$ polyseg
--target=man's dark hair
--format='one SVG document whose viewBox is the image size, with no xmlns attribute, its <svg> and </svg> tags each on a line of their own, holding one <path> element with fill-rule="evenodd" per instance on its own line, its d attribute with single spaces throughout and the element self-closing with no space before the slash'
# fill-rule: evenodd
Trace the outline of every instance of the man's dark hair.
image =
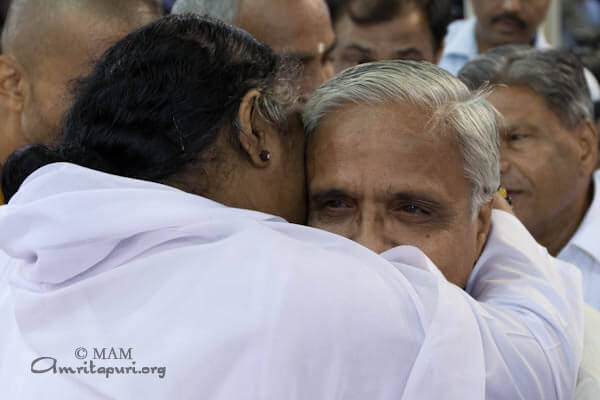
<svg viewBox="0 0 600 400">
<path fill-rule="evenodd" d="M 257 41 L 244 31 L 226 25 L 216 20 L 189 14 L 165 17 L 128 35 L 105 53 L 89 76 L 82 80 L 77 91 L 75 102 L 68 114 L 60 143 L 50 150 L 36 145 L 14 153 L 4 165 L 2 183 L 5 199 L 9 200 L 27 176 L 38 168 L 50 163 L 62 160 L 113 174 L 158 182 L 164 182 L 191 164 L 205 160 L 219 133 L 226 128 L 232 142 L 237 142 L 240 133 L 236 123 L 240 104 L 249 89 L 258 89 L 262 95 L 255 105 L 257 112 L 273 123 L 280 123 L 276 116 L 284 114 L 293 103 L 292 97 L 282 97 L 283 69 L 280 59 L 271 49 Z"/>
<path fill-rule="evenodd" d="M 348 1 L 349 0 L 326 0 L 327 5 L 329 9 L 331 19 L 333 24 L 338 20 L 345 6 Z"/>
<path fill-rule="evenodd" d="M 1 33 L 5 22 L 10 2 L 10 0 L 0 0 L 0 33 Z"/>
<path fill-rule="evenodd" d="M 348 13 L 353 22 L 359 25 L 372 25 L 386 22 L 391 20 L 404 11 L 405 7 L 409 5 L 415 5 L 423 10 L 428 22 L 434 41 L 434 51 L 438 51 L 442 48 L 444 39 L 447 33 L 448 26 L 453 19 L 452 10 L 452 6 L 448 0 L 329 0 L 327 1 L 334 26 L 337 21 L 344 13 Z"/>
</svg>

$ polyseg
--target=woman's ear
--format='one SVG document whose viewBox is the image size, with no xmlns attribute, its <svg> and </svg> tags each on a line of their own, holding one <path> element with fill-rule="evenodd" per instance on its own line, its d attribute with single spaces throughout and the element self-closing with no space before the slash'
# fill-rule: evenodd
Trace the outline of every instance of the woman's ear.
<svg viewBox="0 0 600 400">
<path fill-rule="evenodd" d="M 256 167 L 263 168 L 269 165 L 271 157 L 271 153 L 267 148 L 267 133 L 264 124 L 262 124 L 256 109 L 256 103 L 262 94 L 257 90 L 252 88 L 244 97 L 241 102 L 238 115 L 240 132 L 239 133 L 239 140 L 242 150 L 248 157 L 251 163 Z"/>
</svg>

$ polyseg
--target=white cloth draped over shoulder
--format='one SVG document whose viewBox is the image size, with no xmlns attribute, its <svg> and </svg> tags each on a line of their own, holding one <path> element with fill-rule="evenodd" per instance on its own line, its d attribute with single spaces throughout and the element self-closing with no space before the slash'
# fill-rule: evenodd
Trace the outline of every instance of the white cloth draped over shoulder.
<svg viewBox="0 0 600 400">
<path fill-rule="evenodd" d="M 162 185 L 109 175 L 60 162 L 42 168 L 29 177 L 9 204 L 0 208 L 0 247 L 9 257 L 0 268 L 0 385 L 3 399 L 59 398 L 64 399 L 324 399 L 567 399 L 573 395 L 583 340 L 583 306 L 579 271 L 548 256 L 513 216 L 495 210 L 490 239 L 468 285 L 473 297 L 447 281 L 422 252 L 412 247 L 398 247 L 380 256 L 344 238 L 253 211 L 235 209 Z"/>
</svg>

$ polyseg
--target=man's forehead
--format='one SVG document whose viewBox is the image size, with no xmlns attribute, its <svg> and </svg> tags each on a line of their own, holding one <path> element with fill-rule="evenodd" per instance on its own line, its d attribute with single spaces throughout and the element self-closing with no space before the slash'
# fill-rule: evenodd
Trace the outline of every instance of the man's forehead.
<svg viewBox="0 0 600 400">
<path fill-rule="evenodd" d="M 351 102 L 345 103 L 328 112 L 319 125 L 317 131 L 327 130 L 343 134 L 357 133 L 359 137 L 370 135 L 388 136 L 396 138 L 406 135 L 413 135 L 417 138 L 426 142 L 437 141 L 436 136 L 446 136 L 438 131 L 444 127 L 432 124 L 432 112 L 408 102 L 400 101 L 380 101 L 370 102 L 366 101 L 358 104 Z"/>
<path fill-rule="evenodd" d="M 323 1 L 303 0 L 285 0 L 281 1 L 275 0 L 243 0 L 235 23 L 246 30 L 259 40 L 267 44 L 279 53 L 288 52 L 312 54 L 323 54 L 333 43 L 335 39 L 331 25 L 327 8 Z M 261 3 L 265 7 L 256 7 L 257 2 Z"/>
</svg>

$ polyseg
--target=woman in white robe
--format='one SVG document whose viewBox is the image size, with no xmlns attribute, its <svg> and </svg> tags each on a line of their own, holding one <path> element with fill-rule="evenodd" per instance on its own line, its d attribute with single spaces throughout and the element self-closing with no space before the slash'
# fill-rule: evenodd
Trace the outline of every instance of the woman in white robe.
<svg viewBox="0 0 600 400">
<path fill-rule="evenodd" d="M 304 222 L 303 135 L 294 125 L 285 122 L 294 101 L 287 101 L 280 61 L 271 51 L 242 32 L 210 20 L 192 16 L 167 17 L 126 37 L 109 51 L 83 83 L 67 119 L 62 142 L 52 149 L 35 146 L 18 151 L 6 164 L 2 183 L 9 204 L 0 208 L 0 249 L 7 255 L 0 267 L 0 385 L 3 399 L 59 398 L 64 399 L 401 399 L 566 398 L 572 393 L 581 356 L 583 315 L 579 277 L 574 268 L 559 268 L 513 216 L 496 210 L 489 242 L 471 279 L 477 301 L 447 281 L 422 252 L 412 247 L 395 248 L 382 257 L 344 238 L 288 222 Z M 490 397 L 487 386 L 506 388 Z"/>
</svg>

